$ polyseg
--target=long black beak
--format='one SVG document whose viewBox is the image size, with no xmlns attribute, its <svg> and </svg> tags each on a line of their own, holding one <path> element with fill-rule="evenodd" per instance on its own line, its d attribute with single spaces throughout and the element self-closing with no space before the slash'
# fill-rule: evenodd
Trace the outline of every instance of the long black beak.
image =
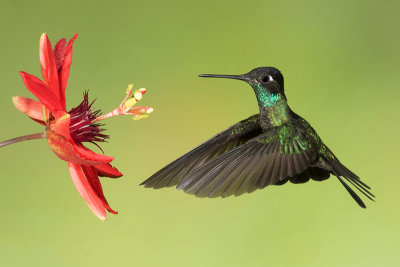
<svg viewBox="0 0 400 267">
<path fill-rule="evenodd" d="M 221 78 L 236 79 L 244 81 L 249 81 L 249 77 L 248 79 L 245 75 L 222 75 L 206 74 L 202 74 L 198 76 L 200 77 L 215 78 Z"/>
</svg>

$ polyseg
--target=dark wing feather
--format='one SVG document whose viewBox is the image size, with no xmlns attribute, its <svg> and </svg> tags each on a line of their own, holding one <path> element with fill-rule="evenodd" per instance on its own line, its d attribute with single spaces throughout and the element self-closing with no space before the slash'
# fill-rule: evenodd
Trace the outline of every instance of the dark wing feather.
<svg viewBox="0 0 400 267">
<path fill-rule="evenodd" d="M 186 174 L 218 156 L 243 144 L 256 136 L 260 135 L 262 131 L 260 123 L 259 114 L 256 114 L 246 119 L 241 121 L 215 136 L 176 160 L 163 168 L 142 183 L 145 187 L 160 188 L 173 186 L 178 184 Z"/>
<path fill-rule="evenodd" d="M 244 193 L 250 193 L 257 189 L 263 188 L 269 185 L 279 184 L 286 180 L 293 175 L 299 174 L 311 167 L 315 161 L 316 149 L 315 145 L 308 143 L 308 140 L 298 132 L 294 126 L 288 125 L 284 125 L 269 132 L 254 138 L 246 143 L 212 160 L 185 176 L 182 182 L 176 187 L 185 191 L 186 193 L 193 194 L 199 197 L 226 197 L 232 195 L 238 196 Z"/>
</svg>

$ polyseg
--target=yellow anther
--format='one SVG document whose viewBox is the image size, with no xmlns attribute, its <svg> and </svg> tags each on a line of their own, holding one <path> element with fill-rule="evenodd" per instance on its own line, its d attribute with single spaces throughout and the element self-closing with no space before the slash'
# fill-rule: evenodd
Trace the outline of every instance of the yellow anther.
<svg viewBox="0 0 400 267">
<path fill-rule="evenodd" d="M 146 111 L 147 114 L 152 113 L 154 110 L 152 107 L 150 109 L 149 107 Z"/>
<path fill-rule="evenodd" d="M 133 117 L 133 120 L 137 120 L 148 117 L 148 115 L 137 115 Z"/>
<path fill-rule="evenodd" d="M 133 84 L 129 84 L 126 90 L 126 94 L 129 94 L 132 90 L 134 85 Z"/>
<path fill-rule="evenodd" d="M 143 93 L 137 90 L 133 93 L 134 98 L 138 101 L 142 99 Z"/>
<path fill-rule="evenodd" d="M 131 98 L 129 99 L 124 103 L 124 107 L 129 108 L 133 107 L 136 103 L 137 102 L 135 98 Z"/>
</svg>

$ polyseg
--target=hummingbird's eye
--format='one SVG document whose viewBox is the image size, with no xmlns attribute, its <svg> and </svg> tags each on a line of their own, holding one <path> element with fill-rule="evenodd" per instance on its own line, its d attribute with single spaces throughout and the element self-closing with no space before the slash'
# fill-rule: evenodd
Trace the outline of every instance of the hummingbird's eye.
<svg viewBox="0 0 400 267">
<path fill-rule="evenodd" d="M 265 83 L 269 81 L 269 76 L 263 76 L 261 79 L 261 81 Z"/>
</svg>

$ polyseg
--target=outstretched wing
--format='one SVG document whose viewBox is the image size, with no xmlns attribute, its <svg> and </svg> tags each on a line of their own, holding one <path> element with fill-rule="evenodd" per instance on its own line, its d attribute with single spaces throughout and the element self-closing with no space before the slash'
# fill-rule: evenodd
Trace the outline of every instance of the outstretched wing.
<svg viewBox="0 0 400 267">
<path fill-rule="evenodd" d="M 246 119 L 241 121 L 210 139 L 160 170 L 142 183 L 146 187 L 151 187 L 155 189 L 177 185 L 183 178 L 187 174 L 200 166 L 222 154 L 243 144 L 262 133 L 260 122 L 259 114 L 256 114 Z"/>
<path fill-rule="evenodd" d="M 289 178 L 292 177 L 296 178 L 305 171 L 308 171 L 316 160 L 317 152 L 317 144 L 308 139 L 302 132 L 296 129 L 293 125 L 285 124 L 269 132 L 257 137 L 238 147 L 223 154 L 195 170 L 184 178 L 177 188 L 185 191 L 186 193 L 193 194 L 199 197 L 226 197 L 232 195 L 238 196 L 244 193 L 250 193 L 257 189 L 263 188 L 269 185 L 281 184 Z"/>
</svg>

